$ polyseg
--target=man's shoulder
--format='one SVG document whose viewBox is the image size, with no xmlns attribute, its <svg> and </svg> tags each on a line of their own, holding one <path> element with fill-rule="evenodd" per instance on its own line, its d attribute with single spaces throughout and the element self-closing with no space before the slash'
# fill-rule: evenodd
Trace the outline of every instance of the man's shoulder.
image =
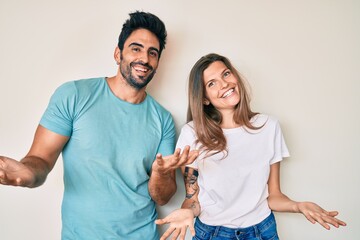
<svg viewBox="0 0 360 240">
<path fill-rule="evenodd" d="M 99 78 L 95 78 L 81 79 L 68 81 L 62 84 L 58 87 L 58 90 L 67 90 L 71 88 L 76 88 L 74 89 L 83 88 L 90 88 L 97 87 L 101 81 L 105 78 L 97 77 Z"/>
<path fill-rule="evenodd" d="M 170 114 L 170 111 L 168 110 L 161 104 L 149 94 L 147 92 L 147 100 L 156 110 L 162 112 L 160 113 Z"/>
<path fill-rule="evenodd" d="M 69 81 L 62 84 L 56 89 L 52 96 L 53 99 L 64 101 L 67 99 L 71 99 L 74 100 L 83 97 L 88 98 L 88 97 L 96 95 L 95 93 L 101 86 L 101 84 L 104 84 L 103 78 L 88 78 L 90 79 L 85 79 L 75 80 Z"/>
<path fill-rule="evenodd" d="M 97 88 L 99 85 L 104 83 L 105 81 L 104 77 L 98 77 L 96 78 L 91 78 L 75 80 L 71 81 L 72 82 L 77 86 L 75 87 L 82 88 Z"/>
<path fill-rule="evenodd" d="M 81 79 L 72 81 L 74 85 L 76 90 L 76 94 L 79 96 L 87 97 L 96 96 L 98 91 L 102 91 L 100 90 L 103 89 L 103 85 L 106 83 L 105 78 L 101 77 L 97 77 L 99 78 L 93 78 Z"/>
</svg>

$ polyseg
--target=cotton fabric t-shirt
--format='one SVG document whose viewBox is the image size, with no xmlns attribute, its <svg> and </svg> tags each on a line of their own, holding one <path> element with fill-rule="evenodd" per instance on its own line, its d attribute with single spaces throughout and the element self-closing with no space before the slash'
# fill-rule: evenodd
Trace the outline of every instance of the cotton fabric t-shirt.
<svg viewBox="0 0 360 240">
<path fill-rule="evenodd" d="M 224 153 L 218 153 L 204 159 L 205 153 L 200 153 L 199 157 L 189 166 L 198 170 L 199 174 L 198 179 L 198 184 L 200 189 L 198 198 L 201 207 L 200 220 L 206 224 L 216 226 L 220 225 L 232 228 L 241 228 L 251 226 L 260 222 L 266 218 L 271 212 L 267 204 L 268 190 L 267 183 L 270 171 L 270 165 L 282 160 L 284 157 L 288 157 L 289 153 L 283 137 L 279 123 L 275 118 L 260 113 L 251 119 L 254 126 L 264 126 L 258 130 L 251 130 L 244 127 L 229 129 L 222 129 L 227 141 L 228 155 L 224 158 Z M 195 145 L 196 136 L 193 127 L 193 122 L 189 122 L 182 129 L 176 146 L 182 148 L 186 145 L 190 145 L 192 149 L 199 149 L 199 144 Z"/>
<path fill-rule="evenodd" d="M 64 168 L 64 193 L 62 207 L 62 240 L 82 239 L 86 240 L 113 239 L 159 239 L 154 221 L 157 217 L 155 205 L 148 192 L 148 184 L 151 167 L 157 153 L 161 153 L 165 156 L 173 154 L 176 134 L 173 120 L 170 114 L 148 94 L 141 104 L 132 104 L 121 100 L 114 95 L 108 85 L 105 78 L 95 78 L 65 83 L 56 90 L 40 122 L 42 126 L 56 133 L 70 137 L 62 152 Z"/>
</svg>

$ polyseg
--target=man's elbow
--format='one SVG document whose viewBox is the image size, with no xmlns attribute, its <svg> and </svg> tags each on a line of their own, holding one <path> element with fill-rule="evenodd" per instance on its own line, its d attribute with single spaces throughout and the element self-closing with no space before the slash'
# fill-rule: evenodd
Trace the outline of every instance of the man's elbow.
<svg viewBox="0 0 360 240">
<path fill-rule="evenodd" d="M 163 206 L 163 205 L 167 204 L 174 195 L 176 193 L 177 187 L 178 186 L 175 186 L 170 189 L 162 194 L 160 195 L 162 196 L 157 195 L 156 197 L 153 197 L 153 199 L 157 205 Z"/>
<path fill-rule="evenodd" d="M 161 199 L 157 200 L 153 200 L 155 201 L 157 205 L 162 206 L 166 205 L 169 201 L 171 199 Z"/>
</svg>

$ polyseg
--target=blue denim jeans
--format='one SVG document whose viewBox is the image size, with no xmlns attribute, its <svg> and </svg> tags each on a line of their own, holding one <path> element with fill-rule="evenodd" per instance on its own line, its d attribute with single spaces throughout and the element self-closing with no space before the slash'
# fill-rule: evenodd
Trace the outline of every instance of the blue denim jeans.
<svg viewBox="0 0 360 240">
<path fill-rule="evenodd" d="M 268 217 L 261 222 L 255 225 L 249 227 L 243 228 L 229 228 L 221 226 L 213 226 L 207 225 L 203 223 L 197 218 L 195 222 L 195 228 L 196 234 L 193 238 L 193 240 L 279 240 L 276 228 L 276 221 L 272 212 Z"/>
</svg>

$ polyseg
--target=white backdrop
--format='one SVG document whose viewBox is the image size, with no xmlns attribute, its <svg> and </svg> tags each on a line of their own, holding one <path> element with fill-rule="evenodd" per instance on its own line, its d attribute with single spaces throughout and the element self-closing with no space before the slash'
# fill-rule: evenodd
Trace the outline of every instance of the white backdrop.
<svg viewBox="0 0 360 240">
<path fill-rule="evenodd" d="M 156 0 L 149 1 L 43 0 L 0 0 L 0 154 L 18 159 L 22 158 L 30 147 L 35 129 L 53 91 L 63 82 L 83 78 L 115 75 L 117 66 L 113 58 L 113 53 L 121 27 L 129 12 L 137 10 L 149 11 L 159 16 L 166 24 L 168 31 L 168 43 L 162 56 L 157 75 L 147 90 L 173 114 L 178 131 L 185 122 L 187 105 L 186 89 L 189 70 L 198 58 L 207 53 L 215 52 L 228 56 L 249 81 L 252 87 L 252 105 L 254 110 L 273 115 L 280 120 L 291 155 L 282 165 L 282 190 L 290 197 L 296 200 L 312 200 L 327 209 L 340 210 L 340 218 L 348 223 L 347 227 L 328 231 L 317 225 L 312 225 L 300 214 L 276 213 L 280 238 L 288 240 L 312 239 L 321 240 L 349 240 L 360 239 L 359 226 L 360 178 L 358 172 L 360 168 L 360 126 L 359 92 L 360 88 L 360 2 L 355 0 L 337 0 L 293 1 L 283 0 L 265 1 L 225 0 L 177 1 Z M 45 184 L 38 189 L 29 189 L 0 186 L 0 239 L 5 240 L 35 239 L 40 240 L 60 239 L 60 210 L 63 187 L 62 178 L 62 162 L 60 158 Z M 179 191 L 169 204 L 158 209 L 162 217 L 179 206 L 184 196 L 182 181 L 179 175 L 178 180 Z"/>
</svg>

